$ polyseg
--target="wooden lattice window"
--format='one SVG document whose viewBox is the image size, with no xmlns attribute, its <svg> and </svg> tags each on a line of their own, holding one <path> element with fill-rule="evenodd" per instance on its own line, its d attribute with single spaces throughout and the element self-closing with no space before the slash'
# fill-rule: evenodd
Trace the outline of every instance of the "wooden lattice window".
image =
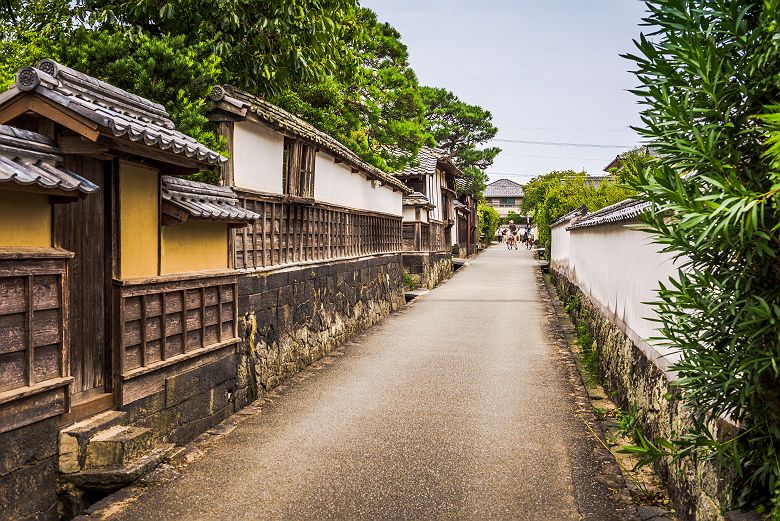
<svg viewBox="0 0 780 521">
<path fill-rule="evenodd" d="M 291 196 L 305 198 L 314 198 L 314 184 L 316 149 L 314 147 L 293 139 L 286 138 L 284 142 L 283 169 L 283 183 L 284 193 Z"/>
</svg>

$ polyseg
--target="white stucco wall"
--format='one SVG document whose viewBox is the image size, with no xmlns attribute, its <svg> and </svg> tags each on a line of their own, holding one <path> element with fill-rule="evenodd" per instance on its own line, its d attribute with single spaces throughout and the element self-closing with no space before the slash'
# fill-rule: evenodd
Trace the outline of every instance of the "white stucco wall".
<svg viewBox="0 0 780 521">
<path fill-rule="evenodd" d="M 429 215 L 431 220 L 441 221 L 443 216 L 442 205 L 443 200 L 441 187 L 445 185 L 446 182 L 444 173 L 437 169 L 435 173 L 426 177 L 427 187 L 428 192 L 427 196 L 429 200 L 435 207 L 431 210 Z"/>
<path fill-rule="evenodd" d="M 232 156 L 235 186 L 270 193 L 279 194 L 283 193 L 282 180 L 284 137 L 279 133 L 249 121 L 235 122 L 233 138 L 233 147 Z"/>
<path fill-rule="evenodd" d="M 374 211 L 398 216 L 402 216 L 402 192 L 393 190 L 388 186 L 381 186 L 379 182 L 371 183 L 363 173 L 351 173 L 351 167 L 342 163 L 335 163 L 333 157 L 323 152 L 319 152 L 316 157 L 315 168 L 315 184 L 314 195 L 316 200 L 350 208 Z"/>
<path fill-rule="evenodd" d="M 631 339 L 662 369 L 667 370 L 669 365 L 679 359 L 679 354 L 667 347 L 659 346 L 654 342 L 648 342 L 649 338 L 658 336 L 656 323 L 650 320 L 658 316 L 648 302 L 656 300 L 659 281 L 667 281 L 678 273 L 671 254 L 659 253 L 660 246 L 652 243 L 650 235 L 630 228 L 621 223 L 566 231 L 567 222 L 552 228 L 551 261 L 552 268 L 567 275 L 583 292 L 600 305 L 607 315 L 622 327 Z"/>
</svg>

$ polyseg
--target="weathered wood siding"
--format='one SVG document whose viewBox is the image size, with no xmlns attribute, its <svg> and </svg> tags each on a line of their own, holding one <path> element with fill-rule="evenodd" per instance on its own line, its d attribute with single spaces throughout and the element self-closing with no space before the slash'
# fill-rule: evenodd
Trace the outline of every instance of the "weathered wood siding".
<svg viewBox="0 0 780 521">
<path fill-rule="evenodd" d="M 64 412 L 65 398 L 62 387 L 71 381 L 68 377 L 67 280 L 67 252 L 44 251 L 38 252 L 0 251 L 0 433 Z"/>
<path fill-rule="evenodd" d="M 252 225 L 234 231 L 233 242 L 233 260 L 235 268 L 259 268 L 289 264 L 398 252 L 402 251 L 401 218 L 393 216 L 327 206 L 287 203 L 274 198 L 256 197 L 243 194 L 241 204 L 249 210 L 259 213 L 262 217 Z"/>
<path fill-rule="evenodd" d="M 192 277 L 182 280 L 127 284 L 118 288 L 119 316 L 118 334 L 120 347 L 121 375 L 123 382 L 123 403 L 128 403 L 157 391 L 156 387 L 161 387 L 168 374 L 165 368 L 206 354 L 237 342 L 237 279 L 233 276 L 204 276 Z M 141 378 L 149 374 L 154 378 Z"/>
<path fill-rule="evenodd" d="M 109 382 L 110 362 L 107 329 L 110 307 L 107 297 L 107 282 L 110 278 L 110 246 L 106 246 L 107 236 L 105 194 L 106 163 L 88 158 L 68 157 L 67 166 L 105 190 L 71 203 L 54 205 L 54 245 L 75 253 L 70 272 L 70 321 L 69 328 L 71 337 L 70 370 L 74 380 L 71 390 L 71 394 L 87 393 L 94 389 L 101 393 Z"/>
</svg>

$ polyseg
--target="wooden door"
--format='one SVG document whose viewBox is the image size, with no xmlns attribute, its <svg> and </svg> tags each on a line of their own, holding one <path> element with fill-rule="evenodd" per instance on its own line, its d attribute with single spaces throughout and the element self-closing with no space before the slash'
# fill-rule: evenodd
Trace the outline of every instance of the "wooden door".
<svg viewBox="0 0 780 521">
<path fill-rule="evenodd" d="M 111 272 L 110 219 L 110 163 L 89 158 L 69 157 L 66 161 L 66 166 L 101 187 L 100 191 L 74 203 L 54 205 L 54 229 L 55 245 L 76 253 L 69 270 L 70 294 L 70 367 L 74 382 L 71 387 L 73 405 L 111 392 L 111 365 L 109 328 L 110 322 L 110 276 Z"/>
</svg>

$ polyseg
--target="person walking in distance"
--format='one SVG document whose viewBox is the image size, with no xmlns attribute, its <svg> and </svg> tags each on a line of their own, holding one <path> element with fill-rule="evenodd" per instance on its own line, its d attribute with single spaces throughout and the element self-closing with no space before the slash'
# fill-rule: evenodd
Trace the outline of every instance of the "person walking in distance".
<svg viewBox="0 0 780 521">
<path fill-rule="evenodd" d="M 509 222 L 509 233 L 512 235 L 513 239 L 514 249 L 517 250 L 518 228 L 516 224 L 511 220 Z"/>
</svg>

